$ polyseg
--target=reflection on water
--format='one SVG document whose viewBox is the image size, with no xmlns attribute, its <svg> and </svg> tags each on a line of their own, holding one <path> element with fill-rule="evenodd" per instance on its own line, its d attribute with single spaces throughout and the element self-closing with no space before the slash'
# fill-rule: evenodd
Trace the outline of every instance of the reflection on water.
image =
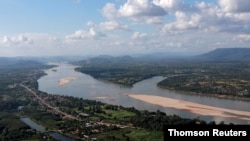
<svg viewBox="0 0 250 141">
<path fill-rule="evenodd" d="M 45 127 L 44 127 L 41 125 L 39 125 L 33 121 L 29 118 L 20 118 L 20 120 L 29 126 L 31 127 L 29 128 L 35 129 L 37 131 L 44 132 L 45 131 Z"/>
<path fill-rule="evenodd" d="M 45 127 L 44 127 L 41 125 L 39 125 L 33 121 L 29 118 L 20 118 L 20 120 L 26 124 L 31 128 L 36 130 L 37 131 L 41 132 L 45 132 Z M 75 141 L 74 139 L 67 137 L 59 133 L 54 132 L 50 132 L 50 136 L 57 140 L 64 141 Z"/>
<path fill-rule="evenodd" d="M 39 86 L 39 90 L 52 94 L 68 95 L 88 99 L 96 100 L 107 103 L 111 104 L 120 105 L 126 107 L 134 107 L 140 110 L 146 110 L 153 111 L 160 110 L 169 114 L 175 114 L 187 118 L 198 118 L 208 121 L 212 121 L 219 122 L 223 121 L 226 123 L 245 124 L 249 124 L 249 121 L 245 121 L 236 119 L 223 118 L 219 117 L 213 117 L 203 116 L 195 114 L 189 113 L 188 111 L 178 110 L 171 108 L 165 108 L 160 106 L 154 105 L 149 104 L 141 101 L 135 100 L 124 95 L 128 93 L 141 94 L 155 95 L 178 99 L 212 106 L 231 109 L 240 110 L 250 111 L 250 102 L 236 100 L 222 99 L 213 97 L 192 95 L 187 94 L 168 90 L 159 88 L 156 85 L 158 82 L 164 79 L 164 77 L 159 76 L 148 79 L 137 83 L 131 88 L 126 87 L 122 87 L 118 85 L 107 82 L 97 80 L 88 75 L 78 72 L 74 70 L 75 66 L 65 63 L 61 63 L 56 69 L 58 70 L 53 72 L 53 68 L 45 71 L 48 75 L 42 77 L 38 80 Z M 58 80 L 68 77 L 74 77 L 78 79 L 70 82 L 66 85 L 62 86 L 58 85 Z"/>
</svg>

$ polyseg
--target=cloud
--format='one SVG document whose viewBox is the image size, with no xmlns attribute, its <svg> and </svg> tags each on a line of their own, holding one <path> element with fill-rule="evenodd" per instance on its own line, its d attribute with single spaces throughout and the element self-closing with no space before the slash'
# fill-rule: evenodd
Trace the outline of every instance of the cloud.
<svg viewBox="0 0 250 141">
<path fill-rule="evenodd" d="M 174 14 L 175 20 L 171 21 L 167 23 L 162 27 L 162 31 L 165 33 L 180 33 L 189 31 L 196 32 L 200 31 L 211 32 L 226 32 L 231 34 L 235 34 L 240 33 L 249 34 L 250 32 L 250 23 L 249 25 L 250 19 L 250 13 L 244 12 L 239 12 L 244 10 L 238 10 L 238 12 L 229 12 L 221 7 L 215 4 L 203 2 L 197 2 L 193 5 L 193 9 L 197 9 L 194 11 L 176 11 Z M 226 4 L 230 5 L 230 1 L 232 5 L 235 1 L 232 1 L 228 0 Z M 218 1 L 218 3 L 219 3 L 223 1 Z M 174 4 L 170 4 L 168 5 L 172 5 Z"/>
<path fill-rule="evenodd" d="M 160 23 L 161 21 L 159 17 L 161 17 L 167 15 L 167 11 L 166 11 L 161 7 L 158 6 L 151 2 L 148 2 L 148 0 L 127 0 L 126 2 L 117 9 L 115 5 L 116 4 L 108 3 L 106 4 L 102 10 L 102 14 L 107 18 L 113 20 L 119 18 L 128 18 L 134 20 L 147 20 L 149 24 L 150 23 Z M 154 19 L 158 20 L 155 22 L 152 21 L 153 17 L 155 17 Z"/>
<path fill-rule="evenodd" d="M 148 37 L 148 35 L 146 33 L 134 32 L 132 36 L 130 37 L 133 39 L 144 39 Z"/>
<path fill-rule="evenodd" d="M 118 11 L 122 15 L 120 16 L 129 17 L 146 16 L 163 16 L 167 14 L 165 10 L 158 6 L 153 3 L 149 3 L 148 0 L 128 0 L 125 4 L 120 7 Z"/>
<path fill-rule="evenodd" d="M 115 6 L 115 4 L 111 3 L 107 3 L 102 10 L 102 14 L 105 15 L 103 16 L 109 19 L 114 19 L 118 17 L 119 17 L 119 15 Z"/>
<path fill-rule="evenodd" d="M 98 23 L 87 19 L 83 28 L 76 28 L 77 30 L 72 30 L 70 34 L 59 32 L 65 35 L 58 35 L 58 32 L 53 32 L 59 36 L 55 36 L 45 33 L 19 33 L 16 35 L 7 35 L 0 37 L 0 47 L 5 49 L 12 48 L 16 51 L 22 52 L 26 51 L 33 54 L 73 54 L 84 53 L 88 54 L 105 53 L 109 54 L 120 53 L 141 53 L 159 51 L 181 51 L 185 50 L 194 51 L 204 51 L 220 47 L 231 47 L 236 46 L 240 47 L 249 46 L 250 40 L 250 8 L 248 0 L 229 0 L 203 1 L 189 2 L 182 0 L 118 0 L 113 3 L 108 3 L 104 4 L 101 13 L 105 18 L 101 19 L 97 15 L 95 21 L 99 21 Z M 95 13 L 90 13 L 94 16 Z"/>
<path fill-rule="evenodd" d="M 104 30 L 128 30 L 128 25 L 122 24 L 116 21 L 107 21 L 105 22 L 101 22 L 100 24 L 100 28 Z"/>
<path fill-rule="evenodd" d="M 87 36 L 85 35 L 88 35 L 88 33 L 82 30 L 78 30 L 73 33 L 74 34 L 68 35 L 66 37 L 66 39 L 75 40 L 83 39 Z"/>
<path fill-rule="evenodd" d="M 196 5 L 199 10 L 200 10 L 199 14 L 201 17 L 201 21 L 200 19 L 202 26 L 201 27 L 208 29 L 217 29 L 214 31 L 221 32 L 227 32 L 236 34 L 239 33 L 250 33 L 249 25 L 250 19 L 250 13 L 242 12 L 229 12 L 222 7 L 222 8 L 215 5 L 203 3 L 199 3 Z M 234 2 L 229 0 L 228 0 L 227 3 Z"/>
<path fill-rule="evenodd" d="M 248 34 L 239 34 L 241 35 L 236 35 L 234 38 L 234 40 L 242 42 L 246 41 L 249 42 L 250 40 L 250 35 Z"/>
<path fill-rule="evenodd" d="M 163 8 L 169 11 L 174 10 L 180 10 L 183 6 L 183 0 L 153 0 L 153 3 L 158 6 Z"/>
<path fill-rule="evenodd" d="M 169 33 L 177 33 L 181 31 L 191 30 L 198 29 L 199 29 L 199 25 L 201 20 L 201 16 L 198 14 L 194 14 L 190 16 L 186 16 L 186 14 L 184 12 L 178 11 L 176 12 L 175 13 L 176 21 L 174 22 L 168 23 L 164 25 L 162 29 L 164 31 L 162 32 Z"/>
<path fill-rule="evenodd" d="M 220 6 L 224 11 L 229 12 L 250 12 L 250 4 L 249 0 L 218 0 L 218 2 Z"/>
<path fill-rule="evenodd" d="M 90 28 L 88 32 L 87 32 L 83 30 L 78 30 L 73 33 L 74 34 L 68 35 L 65 37 L 67 41 L 68 40 L 75 41 L 79 40 L 88 39 L 99 39 L 101 37 L 107 36 L 103 33 L 98 31 L 97 32 L 94 28 Z"/>
<path fill-rule="evenodd" d="M 161 17 L 150 17 L 146 18 L 146 23 L 149 24 L 162 24 L 163 22 L 163 18 Z"/>
<path fill-rule="evenodd" d="M 9 37 L 5 35 L 4 37 L 3 35 L 2 41 L 0 43 L 4 45 L 12 45 L 16 44 L 14 45 L 24 44 L 28 44 L 32 43 L 32 39 L 26 36 L 27 35 L 19 34 L 21 35 Z"/>
<path fill-rule="evenodd" d="M 5 56 L 28 56 L 55 55 L 58 53 L 56 52 L 60 52 L 64 51 L 62 49 L 64 46 L 61 41 L 61 39 L 46 33 L 21 33 L 23 34 L 11 35 L 6 35 L 2 37 L 0 37 L 0 47 L 2 51 L 1 53 L 0 51 L 0 55 Z"/>
<path fill-rule="evenodd" d="M 4 36 L 1 43 L 6 45 L 7 44 L 11 43 L 12 42 L 10 38 L 6 36 Z"/>
</svg>

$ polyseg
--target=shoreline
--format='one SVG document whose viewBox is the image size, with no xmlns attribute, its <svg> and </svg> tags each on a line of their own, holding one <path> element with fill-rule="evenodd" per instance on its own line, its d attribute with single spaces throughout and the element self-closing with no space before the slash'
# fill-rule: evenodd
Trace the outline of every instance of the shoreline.
<svg viewBox="0 0 250 141">
<path fill-rule="evenodd" d="M 199 93 L 188 91 L 184 91 L 172 89 L 163 87 L 157 86 L 159 88 L 165 90 L 173 91 L 181 94 L 192 95 L 201 96 L 212 97 L 222 99 L 237 100 L 246 101 L 250 102 L 250 98 L 244 97 L 238 97 L 229 95 L 225 95 L 224 93 L 224 95 L 220 94 L 211 94 Z"/>
<path fill-rule="evenodd" d="M 197 114 L 205 116 L 214 116 L 226 118 L 240 119 L 243 120 L 250 120 L 250 112 L 246 111 L 229 109 L 216 107 L 211 106 L 207 105 L 200 104 L 192 102 L 170 98 L 159 96 L 152 95 L 138 94 L 123 94 L 131 98 L 141 101 L 151 104 L 169 108 L 172 108 L 180 110 L 185 110 L 190 112 L 194 114 Z"/>
</svg>

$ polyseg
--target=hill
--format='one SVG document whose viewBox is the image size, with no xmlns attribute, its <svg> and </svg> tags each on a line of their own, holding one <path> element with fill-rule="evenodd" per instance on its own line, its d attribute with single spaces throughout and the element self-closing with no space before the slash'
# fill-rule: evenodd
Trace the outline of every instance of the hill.
<svg viewBox="0 0 250 141">
<path fill-rule="evenodd" d="M 250 61 L 250 48 L 219 48 L 207 53 L 197 56 L 199 59 L 209 61 Z"/>
</svg>

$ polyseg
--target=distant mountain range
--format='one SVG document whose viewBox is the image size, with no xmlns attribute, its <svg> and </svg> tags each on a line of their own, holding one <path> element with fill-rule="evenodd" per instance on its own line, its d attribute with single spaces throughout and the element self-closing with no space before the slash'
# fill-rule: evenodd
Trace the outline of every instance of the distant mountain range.
<svg viewBox="0 0 250 141">
<path fill-rule="evenodd" d="M 250 61 L 250 48 L 219 48 L 204 54 L 194 57 L 205 61 Z"/>
<path fill-rule="evenodd" d="M 103 55 L 96 57 L 92 58 L 92 62 L 94 60 L 99 62 L 101 63 L 109 61 L 110 62 L 114 62 L 120 63 L 130 61 L 136 61 L 142 60 L 147 61 L 145 60 L 157 61 L 161 60 L 170 61 L 182 61 L 180 62 L 187 61 L 201 61 L 220 62 L 243 62 L 250 61 L 250 48 L 220 48 L 200 55 L 192 56 L 173 56 L 169 56 L 169 54 L 163 53 L 154 53 L 146 55 L 142 55 L 139 57 L 135 57 L 125 56 L 115 57 L 111 56 Z"/>
<path fill-rule="evenodd" d="M 66 62 L 77 61 L 82 60 L 87 58 L 88 57 L 76 56 L 55 56 L 45 57 L 47 56 L 41 57 L 32 57 L 26 56 L 28 57 L 23 56 L 21 57 L 0 57 L 0 67 L 6 65 L 4 66 L 9 65 L 14 65 L 19 64 L 24 62 L 28 62 L 30 61 L 43 63 L 52 62 Z"/>
<path fill-rule="evenodd" d="M 90 59 L 90 60 L 95 62 L 95 63 L 99 62 L 99 64 L 101 64 L 105 62 L 110 62 L 111 64 L 116 63 L 124 63 L 136 61 L 158 61 L 162 60 L 169 61 L 182 61 L 180 62 L 187 61 L 208 61 L 225 62 L 250 61 L 250 48 L 220 48 L 200 55 L 194 56 L 174 55 L 170 55 L 166 53 L 158 53 L 146 54 L 138 56 L 132 56 L 134 57 L 128 56 L 129 55 L 123 56 L 115 57 L 107 55 L 102 55 L 95 57 L 90 57 L 92 58 L 87 57 L 77 56 L 65 56 L 43 57 L 0 57 L 0 67 L 3 65 L 13 65 L 18 64 L 24 61 L 31 61 L 29 60 L 46 63 L 47 62 L 65 62 L 69 61 L 70 62 L 74 62 L 82 60 L 82 62 L 83 62 Z"/>
</svg>

